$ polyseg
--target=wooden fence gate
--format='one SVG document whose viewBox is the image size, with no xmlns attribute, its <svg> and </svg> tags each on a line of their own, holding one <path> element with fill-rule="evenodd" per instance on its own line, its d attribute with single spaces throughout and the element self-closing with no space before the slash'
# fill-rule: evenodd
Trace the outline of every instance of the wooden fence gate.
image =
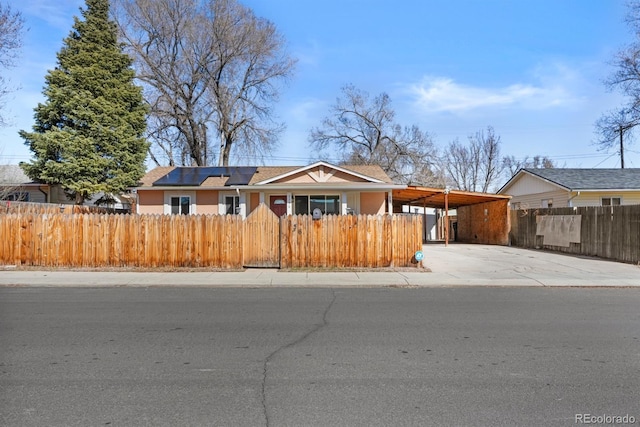
<svg viewBox="0 0 640 427">
<path fill-rule="evenodd" d="M 280 268 L 280 220 L 271 210 L 266 204 L 260 204 L 244 221 L 243 247 L 244 263 L 244 267 L 263 267 Z"/>
</svg>

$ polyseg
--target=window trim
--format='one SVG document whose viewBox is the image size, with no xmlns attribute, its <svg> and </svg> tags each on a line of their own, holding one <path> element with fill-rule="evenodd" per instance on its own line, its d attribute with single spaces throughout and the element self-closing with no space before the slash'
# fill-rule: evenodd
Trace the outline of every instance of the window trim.
<svg viewBox="0 0 640 427">
<path fill-rule="evenodd" d="M 184 215 L 188 215 L 191 211 L 190 207 L 191 203 L 191 199 L 190 196 L 170 196 L 171 213 L 172 215 L 179 214 Z M 174 207 L 178 207 L 177 208 L 178 212 L 174 212 Z M 187 212 L 182 211 L 186 205 Z M 174 200 L 177 200 L 177 204 L 174 206 Z M 187 204 L 182 202 L 186 200 Z"/>
<path fill-rule="evenodd" d="M 312 197 L 325 197 L 325 207 L 326 205 L 326 197 L 337 197 L 337 212 L 333 213 L 330 213 L 330 215 L 343 215 L 343 195 L 339 193 L 319 193 L 296 193 L 292 195 L 292 215 L 299 215 L 301 214 L 296 212 L 296 197 L 307 197 L 307 203 L 308 215 L 312 215 L 311 202 Z"/>
<path fill-rule="evenodd" d="M 234 191 L 220 191 L 218 201 L 218 215 L 226 215 L 226 197 L 239 197 L 239 210 L 238 215 L 240 215 L 243 219 L 247 217 L 247 193 L 243 191 L 238 192 Z"/>
<path fill-rule="evenodd" d="M 235 212 L 231 213 L 231 215 L 236 215 L 240 214 L 241 210 L 240 201 L 240 196 L 236 194 L 235 195 L 229 194 L 223 196 L 223 202 L 224 210 L 223 215 L 229 215 L 229 212 L 227 212 L 227 199 L 232 197 L 233 201 L 233 205 L 236 205 L 235 208 Z M 237 199 L 237 206 L 236 204 L 236 198 Z M 233 210 L 234 206 L 232 206 Z"/>
<path fill-rule="evenodd" d="M 171 199 L 175 197 L 189 197 L 189 215 L 193 215 L 197 214 L 196 205 L 196 191 L 164 191 L 164 206 L 163 210 L 164 214 L 171 215 L 172 211 Z"/>
<path fill-rule="evenodd" d="M 603 206 L 621 206 L 623 201 L 622 196 L 614 195 L 616 196 L 602 196 L 600 199 L 600 205 Z M 609 200 L 609 204 L 604 205 L 604 203 L 605 198 Z M 618 199 L 618 204 L 613 204 L 613 199 Z"/>
</svg>

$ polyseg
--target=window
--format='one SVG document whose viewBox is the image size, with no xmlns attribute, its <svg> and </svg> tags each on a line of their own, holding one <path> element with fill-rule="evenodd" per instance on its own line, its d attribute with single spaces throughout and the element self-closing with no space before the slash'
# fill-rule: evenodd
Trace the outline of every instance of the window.
<svg viewBox="0 0 640 427">
<path fill-rule="evenodd" d="M 240 200 L 239 196 L 225 196 L 225 213 L 229 215 L 238 215 L 241 213 L 240 210 Z"/>
<path fill-rule="evenodd" d="M 542 204 L 542 208 L 552 208 L 553 206 L 553 199 L 543 199 L 541 203 Z"/>
<path fill-rule="evenodd" d="M 15 193 L 10 193 L 6 195 L 3 199 L 3 200 L 12 201 L 23 201 L 28 202 L 30 194 L 27 192 L 13 192 Z"/>
<path fill-rule="evenodd" d="M 189 196 L 177 196 L 170 198 L 171 210 L 171 214 L 179 214 L 188 215 L 190 212 L 190 205 L 191 205 Z"/>
<path fill-rule="evenodd" d="M 602 206 L 620 206 L 621 204 L 621 198 L 619 197 L 602 197 L 601 202 Z"/>
<path fill-rule="evenodd" d="M 298 195 L 294 196 L 294 214 L 298 215 L 301 214 L 309 214 L 309 197 L 307 196 L 296 196 Z"/>
<path fill-rule="evenodd" d="M 196 198 L 196 191 L 165 191 L 164 194 L 163 212 L 167 215 L 192 215 L 197 213 Z"/>
<path fill-rule="evenodd" d="M 308 214 L 312 213 L 314 209 L 318 208 L 324 214 L 341 214 L 340 203 L 340 197 L 337 195 L 312 195 L 308 196 L 296 195 L 294 198 L 294 214 Z"/>
</svg>

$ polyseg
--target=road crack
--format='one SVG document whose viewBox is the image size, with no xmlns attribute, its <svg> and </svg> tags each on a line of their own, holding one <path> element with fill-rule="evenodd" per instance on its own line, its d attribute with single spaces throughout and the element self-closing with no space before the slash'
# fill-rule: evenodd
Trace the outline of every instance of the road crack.
<svg viewBox="0 0 640 427">
<path fill-rule="evenodd" d="M 336 294 L 334 289 L 330 289 L 332 296 L 331 300 L 325 309 L 322 316 L 322 321 L 314 325 L 315 326 L 298 338 L 296 340 L 279 347 L 266 357 L 264 361 L 261 389 L 261 400 L 265 422 L 266 427 L 270 427 L 270 422 L 266 399 L 266 387 L 269 363 L 280 353 L 299 344 L 312 335 L 327 325 L 327 316 L 336 299 Z"/>
<path fill-rule="evenodd" d="M 534 281 L 538 283 L 543 287 L 547 287 L 547 285 L 543 282 L 539 280 L 534 277 L 531 277 L 520 272 L 515 271 L 515 273 L 521 276 Z"/>
</svg>

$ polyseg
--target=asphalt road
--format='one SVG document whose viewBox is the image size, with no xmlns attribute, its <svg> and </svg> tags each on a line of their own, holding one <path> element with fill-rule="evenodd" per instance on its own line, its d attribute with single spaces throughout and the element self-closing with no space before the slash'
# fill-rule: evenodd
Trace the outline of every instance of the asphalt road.
<svg viewBox="0 0 640 427">
<path fill-rule="evenodd" d="M 576 414 L 595 416 L 631 416 L 640 419 L 640 289 L 533 288 L 313 289 L 117 288 L 0 288 L 0 426 L 300 426 L 529 425 L 534 426 L 575 425 Z"/>
</svg>

